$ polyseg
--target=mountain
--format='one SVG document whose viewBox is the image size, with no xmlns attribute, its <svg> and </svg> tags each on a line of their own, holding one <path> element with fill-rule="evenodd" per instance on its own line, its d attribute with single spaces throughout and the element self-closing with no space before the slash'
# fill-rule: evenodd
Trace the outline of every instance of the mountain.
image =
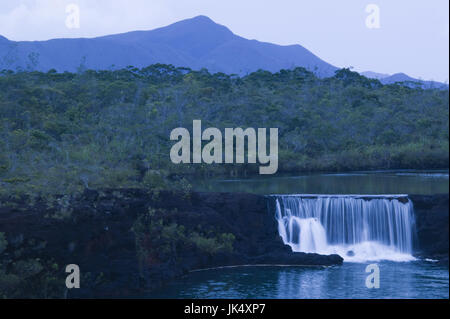
<svg viewBox="0 0 450 319">
<path fill-rule="evenodd" d="M 386 84 L 402 83 L 410 87 L 416 87 L 418 86 L 424 89 L 436 88 L 439 89 L 448 89 L 449 85 L 444 83 L 433 81 L 425 81 L 418 79 L 413 78 L 409 76 L 404 73 L 397 73 L 392 75 L 384 74 L 368 71 L 364 72 L 359 73 L 366 77 L 380 80 L 381 83 Z"/>
<path fill-rule="evenodd" d="M 17 69 L 47 71 L 53 68 L 60 72 L 66 71 L 75 72 L 81 67 L 94 70 L 115 69 L 133 66 L 141 68 L 155 63 L 170 64 L 179 67 L 188 67 L 195 70 L 206 68 L 212 73 L 219 72 L 230 74 L 246 75 L 259 69 L 275 72 L 300 66 L 312 71 L 320 77 L 331 77 L 338 68 L 324 61 L 300 45 L 290 45 L 284 46 L 253 40 L 249 40 L 234 34 L 226 27 L 216 23 L 206 16 L 199 16 L 180 21 L 168 26 L 148 31 L 136 31 L 93 38 L 55 39 L 44 41 L 11 41 L 0 35 L 0 69 Z M 403 73 L 391 75 L 368 71 L 360 73 L 369 78 L 375 78 L 386 84 L 402 82 L 411 87 L 419 85 L 424 88 L 448 88 L 447 84 L 431 81 L 423 81 L 412 78 Z"/>
<path fill-rule="evenodd" d="M 418 79 L 413 78 L 403 73 L 397 73 L 385 78 L 384 78 L 380 80 L 383 84 L 390 84 L 400 82 L 414 82 L 409 85 L 412 86 L 418 85 L 424 88 L 448 88 L 448 84 L 440 83 L 442 82 L 430 81 L 426 81 Z"/>
<path fill-rule="evenodd" d="M 366 72 L 361 72 L 360 74 L 368 78 L 377 79 L 379 80 L 383 78 L 389 77 L 389 74 L 385 74 L 369 71 L 364 71 Z"/>
<path fill-rule="evenodd" d="M 196 70 L 207 68 L 211 73 L 220 72 L 243 75 L 262 69 L 273 72 L 300 66 L 315 72 L 319 76 L 323 77 L 332 76 L 337 68 L 325 62 L 300 45 L 292 45 L 282 46 L 243 38 L 234 34 L 227 28 L 214 22 L 206 16 L 198 16 L 191 19 L 183 20 L 168 26 L 148 31 L 137 31 L 94 38 L 56 39 L 45 41 L 28 41 L 14 42 L 0 36 L 0 69 L 34 69 L 42 71 L 53 69 L 60 71 L 76 71 L 80 66 L 95 70 L 127 67 L 128 66 L 143 67 L 157 63 L 171 64 L 181 67 L 188 67 Z"/>
</svg>

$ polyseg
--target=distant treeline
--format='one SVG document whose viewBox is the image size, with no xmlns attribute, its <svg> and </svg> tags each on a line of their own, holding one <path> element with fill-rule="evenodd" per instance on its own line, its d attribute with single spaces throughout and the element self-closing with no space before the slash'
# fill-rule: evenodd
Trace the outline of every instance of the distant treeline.
<svg viewBox="0 0 450 319">
<path fill-rule="evenodd" d="M 204 70 L 199 71 L 158 64 L 141 69 L 131 67 L 114 71 L 81 70 L 77 73 L 1 71 L 0 77 L 0 192 L 12 194 L 21 192 L 36 193 L 73 193 L 88 187 L 189 187 L 183 177 L 201 175 L 249 175 L 257 172 L 258 165 L 245 164 L 223 165 L 190 164 L 176 165 L 170 162 L 169 151 L 174 142 L 169 140 L 170 131 L 177 127 L 191 128 L 193 119 L 199 119 L 205 127 L 243 127 L 279 127 L 279 172 L 324 171 L 407 168 L 443 168 L 449 165 L 449 91 L 406 87 L 400 84 L 383 85 L 377 80 L 369 79 L 347 69 L 338 70 L 334 77 L 321 79 L 301 67 L 274 73 L 259 71 L 244 77 L 219 73 L 211 74 Z"/>
</svg>

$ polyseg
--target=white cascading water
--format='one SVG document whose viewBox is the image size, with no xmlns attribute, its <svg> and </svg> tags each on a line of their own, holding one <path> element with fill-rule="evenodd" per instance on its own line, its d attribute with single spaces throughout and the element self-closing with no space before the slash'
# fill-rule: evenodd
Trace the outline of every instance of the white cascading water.
<svg viewBox="0 0 450 319">
<path fill-rule="evenodd" d="M 410 200 L 400 200 L 400 198 L 407 199 L 406 195 L 314 195 L 274 195 L 276 202 L 276 215 L 279 233 L 285 244 L 289 245 L 293 251 L 323 254 L 339 254 L 345 261 L 354 262 L 376 261 L 380 260 L 403 261 L 408 261 L 416 259 L 412 255 L 413 246 L 414 218 L 413 206 Z"/>
</svg>

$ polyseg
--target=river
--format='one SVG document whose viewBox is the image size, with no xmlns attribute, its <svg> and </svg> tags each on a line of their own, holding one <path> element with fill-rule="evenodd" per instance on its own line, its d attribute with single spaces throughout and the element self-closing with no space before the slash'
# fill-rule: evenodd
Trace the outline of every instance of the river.
<svg viewBox="0 0 450 319">
<path fill-rule="evenodd" d="M 352 255 L 344 256 L 344 265 L 328 267 L 283 266 L 251 266 L 231 267 L 193 272 L 151 293 L 147 298 L 232 298 L 337 299 L 404 298 L 449 298 L 449 272 L 448 265 L 443 265 L 435 260 L 414 258 L 408 245 L 410 240 L 409 228 L 413 223 L 407 219 L 399 225 L 399 213 L 408 218 L 408 207 L 403 208 L 401 203 L 384 204 L 375 202 L 369 205 L 351 195 L 355 194 L 374 195 L 386 195 L 389 199 L 394 194 L 433 194 L 449 192 L 449 170 L 420 171 L 416 170 L 396 170 L 398 171 L 356 172 L 341 174 L 310 174 L 269 177 L 264 176 L 245 179 L 207 179 L 194 181 L 194 189 L 198 191 L 233 192 L 248 192 L 266 195 L 281 194 L 302 194 L 296 200 L 295 205 L 282 214 L 288 214 L 285 225 L 289 225 L 291 232 L 301 233 L 303 228 L 303 237 L 299 236 L 293 241 L 286 237 L 287 226 L 280 224 L 280 237 L 296 251 L 318 252 L 335 247 L 344 247 L 346 252 L 352 246 Z M 369 274 L 365 271 L 367 266 L 375 263 L 379 268 L 379 288 L 367 288 L 366 281 Z M 320 203 L 311 205 L 308 199 L 301 198 L 306 194 L 321 194 L 346 195 L 328 201 L 319 196 L 326 205 Z M 334 226 L 339 224 L 346 225 L 342 227 L 344 233 L 350 228 L 353 235 L 333 233 Z M 395 225 L 393 238 L 391 226 L 384 231 L 378 225 Z M 314 223 L 323 224 L 315 232 L 310 217 L 314 217 Z M 324 220 L 330 220 L 332 216 L 336 221 L 327 226 Z M 364 250 L 361 258 L 357 258 L 360 245 Z M 348 211 L 352 212 L 353 223 L 349 224 Z M 274 212 L 274 217 L 281 221 L 279 212 Z M 297 230 L 289 222 L 293 217 Z M 381 251 L 373 249 L 383 243 Z M 332 245 L 332 241 L 337 241 L 341 246 Z M 316 244 L 323 241 L 324 249 Z M 400 229 L 404 237 L 401 241 L 399 235 Z M 341 207 L 339 212 L 333 205 Z M 297 207 L 302 208 L 293 214 Z M 387 254 L 391 248 L 394 253 Z"/>
</svg>

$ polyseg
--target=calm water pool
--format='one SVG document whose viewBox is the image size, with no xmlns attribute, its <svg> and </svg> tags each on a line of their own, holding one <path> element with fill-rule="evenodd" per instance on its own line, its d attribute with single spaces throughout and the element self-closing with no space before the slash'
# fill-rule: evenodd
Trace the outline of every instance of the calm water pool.
<svg viewBox="0 0 450 319">
<path fill-rule="evenodd" d="M 406 262 L 378 262 L 380 270 L 380 289 L 368 289 L 365 285 L 367 274 L 365 270 L 368 263 L 354 263 L 346 262 L 341 266 L 327 267 L 247 267 L 225 268 L 205 271 L 193 272 L 182 278 L 145 297 L 152 298 L 279 298 L 294 299 L 377 298 L 449 298 L 449 268 L 436 263 L 421 260 Z M 426 194 L 449 193 L 449 170 L 422 171 L 418 170 L 395 170 L 397 171 L 358 172 L 339 174 L 307 174 L 296 176 L 263 176 L 245 179 L 208 179 L 192 181 L 196 191 L 234 192 L 246 192 L 266 195 L 271 194 Z"/>
<path fill-rule="evenodd" d="M 367 288 L 365 284 L 366 278 L 369 274 L 365 272 L 367 264 L 361 263 L 345 263 L 341 266 L 324 267 L 277 267 L 269 266 L 259 267 L 255 266 L 218 269 L 194 272 L 144 297 L 149 298 L 269 298 L 296 299 L 339 299 L 360 298 L 364 299 L 397 298 L 433 298 L 442 299 L 449 298 L 449 273 L 448 268 L 432 262 L 421 261 L 405 262 L 406 263 L 384 262 L 378 263 L 380 271 L 380 288 Z"/>
<path fill-rule="evenodd" d="M 195 190 L 202 191 L 229 192 L 244 192 L 262 194 L 376 194 L 426 194 L 449 193 L 449 170 L 443 170 L 423 171 L 413 170 L 402 170 L 398 171 L 357 172 L 341 174 L 309 174 L 294 176 L 284 176 L 280 175 L 270 176 L 259 176 L 255 178 L 241 179 L 205 179 L 192 181 Z"/>
</svg>

